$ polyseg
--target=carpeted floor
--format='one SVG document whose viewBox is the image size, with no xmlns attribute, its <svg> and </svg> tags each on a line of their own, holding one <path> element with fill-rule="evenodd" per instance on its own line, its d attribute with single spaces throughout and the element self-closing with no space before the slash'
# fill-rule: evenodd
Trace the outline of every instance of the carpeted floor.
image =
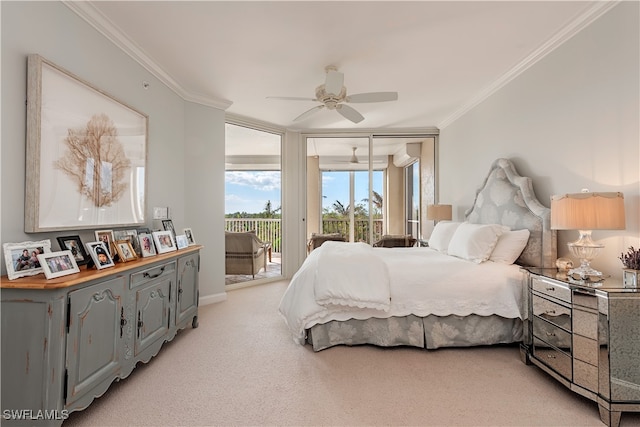
<svg viewBox="0 0 640 427">
<path fill-rule="evenodd" d="M 93 402 L 85 411 L 73 413 L 63 426 L 281 426 L 321 425 L 378 426 L 601 426 L 596 403 L 570 392 L 536 367 L 524 365 L 520 360 L 518 346 L 503 346 L 437 350 L 433 351 L 409 348 L 382 349 L 370 346 L 336 347 L 315 353 L 311 349 L 294 343 L 277 311 L 278 303 L 288 282 L 283 281 L 231 291 L 226 302 L 200 307 L 199 328 L 183 330 L 146 365 L 139 365 L 130 377 L 112 385 L 108 392 Z M 640 413 L 627 413 L 622 416 L 621 427 L 640 426 Z"/>
</svg>

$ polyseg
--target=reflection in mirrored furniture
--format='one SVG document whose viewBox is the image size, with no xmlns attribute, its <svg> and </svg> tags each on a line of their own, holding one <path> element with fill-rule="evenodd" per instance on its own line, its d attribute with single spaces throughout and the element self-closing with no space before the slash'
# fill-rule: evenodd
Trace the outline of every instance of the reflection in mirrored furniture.
<svg viewBox="0 0 640 427">
<path fill-rule="evenodd" d="M 601 419 L 606 425 L 615 427 L 619 425 L 622 412 L 640 412 L 640 288 L 625 288 L 622 281 L 610 279 L 593 282 L 572 279 L 554 269 L 525 269 L 528 277 L 528 316 L 522 348 L 524 362 L 536 365 L 573 391 L 598 403 Z"/>
</svg>

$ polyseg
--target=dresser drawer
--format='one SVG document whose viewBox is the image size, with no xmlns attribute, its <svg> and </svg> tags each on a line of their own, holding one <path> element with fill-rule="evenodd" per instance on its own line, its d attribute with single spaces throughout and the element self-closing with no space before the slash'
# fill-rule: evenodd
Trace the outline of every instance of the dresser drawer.
<svg viewBox="0 0 640 427">
<path fill-rule="evenodd" d="M 568 307 L 533 294 L 532 301 L 532 313 L 533 315 L 544 319 L 568 331 L 572 331 L 572 324 L 571 317 L 572 313 L 570 307 Z"/>
<path fill-rule="evenodd" d="M 536 359 L 554 370 L 564 377 L 571 381 L 572 379 L 572 362 L 570 356 L 557 349 L 534 337 L 533 348 L 533 354 Z"/>
<path fill-rule="evenodd" d="M 573 333 L 573 340 L 572 344 L 573 354 L 574 358 L 596 366 L 598 365 L 598 357 L 599 347 L 597 341 L 587 338 L 581 336 Z"/>
<path fill-rule="evenodd" d="M 568 303 L 571 303 L 571 290 L 558 284 L 558 283 L 536 277 L 532 277 L 532 286 L 533 290 L 542 294 L 553 297 Z"/>
<path fill-rule="evenodd" d="M 559 327 L 536 316 L 535 315 L 532 321 L 534 337 L 563 351 L 569 355 L 571 354 L 572 342 L 571 333 Z"/>
<path fill-rule="evenodd" d="M 592 392 L 597 393 L 598 391 L 598 369 L 597 367 L 579 360 L 573 359 L 573 380 L 576 384 L 581 386 Z"/>
<path fill-rule="evenodd" d="M 133 288 L 144 284 L 150 281 L 158 278 L 176 274 L 176 263 L 174 262 L 158 265 L 135 273 L 131 275 L 130 287 Z"/>
</svg>

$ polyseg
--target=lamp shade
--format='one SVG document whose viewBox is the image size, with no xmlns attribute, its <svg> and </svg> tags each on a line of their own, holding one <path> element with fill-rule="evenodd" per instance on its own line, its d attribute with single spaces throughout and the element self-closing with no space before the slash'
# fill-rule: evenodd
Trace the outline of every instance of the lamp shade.
<svg viewBox="0 0 640 427">
<path fill-rule="evenodd" d="M 625 228 L 625 215 L 623 194 L 619 192 L 584 192 L 560 195 L 551 196 L 551 228 L 557 230 L 620 230 Z"/>
<path fill-rule="evenodd" d="M 452 205 L 437 204 L 435 205 L 427 205 L 427 220 L 434 220 L 438 221 L 443 220 L 452 220 Z"/>
</svg>

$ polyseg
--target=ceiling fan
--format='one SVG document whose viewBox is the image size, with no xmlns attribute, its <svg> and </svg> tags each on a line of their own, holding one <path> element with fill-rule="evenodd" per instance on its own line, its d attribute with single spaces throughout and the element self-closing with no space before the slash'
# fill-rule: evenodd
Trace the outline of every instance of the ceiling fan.
<svg viewBox="0 0 640 427">
<path fill-rule="evenodd" d="M 315 91 L 316 98 L 286 97 L 266 97 L 270 99 L 275 99 L 301 101 L 314 101 L 323 103 L 304 112 L 293 120 L 298 121 L 303 120 L 320 110 L 326 108 L 330 110 L 335 110 L 344 117 L 355 123 L 360 122 L 365 118 L 357 111 L 346 103 L 368 103 L 394 101 L 398 99 L 398 92 L 373 92 L 348 95 L 346 88 L 343 84 L 344 80 L 344 74 L 337 71 L 336 67 L 332 66 L 328 66 L 324 69 L 327 73 L 325 83 L 317 87 Z"/>
</svg>

